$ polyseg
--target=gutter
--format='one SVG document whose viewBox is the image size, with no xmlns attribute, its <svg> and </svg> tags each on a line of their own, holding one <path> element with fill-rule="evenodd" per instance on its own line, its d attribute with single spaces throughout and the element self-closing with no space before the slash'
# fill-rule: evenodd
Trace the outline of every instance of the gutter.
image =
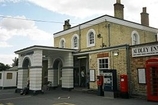
<svg viewBox="0 0 158 105">
<path fill-rule="evenodd" d="M 132 92 L 131 93 L 132 85 L 130 81 L 131 81 L 131 74 L 130 61 L 130 53 L 129 49 L 130 51 L 129 46 L 130 45 L 126 46 L 126 60 L 127 64 L 126 67 L 128 79 L 128 91 L 129 89 L 128 93 L 129 91 L 129 96 L 131 96 Z"/>
<path fill-rule="evenodd" d="M 78 55 L 82 55 L 89 54 L 96 53 L 104 51 L 109 51 L 120 48 L 125 48 L 123 47 L 127 48 L 125 47 L 130 45 L 125 44 L 123 45 L 114 46 L 103 48 L 92 50 L 88 51 L 90 50 L 87 51 L 75 52 L 72 53 L 74 57 L 75 56 Z"/>
</svg>

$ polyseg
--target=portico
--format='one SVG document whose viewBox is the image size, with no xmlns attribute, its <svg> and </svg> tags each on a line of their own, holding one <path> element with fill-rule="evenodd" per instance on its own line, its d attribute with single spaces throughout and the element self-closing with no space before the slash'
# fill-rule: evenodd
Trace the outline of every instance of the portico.
<svg viewBox="0 0 158 105">
<path fill-rule="evenodd" d="M 35 46 L 28 47 L 14 52 L 19 55 L 18 59 L 19 57 L 18 74 L 18 79 L 17 90 L 19 90 L 23 89 L 26 85 L 28 80 L 30 81 L 30 88 L 29 86 L 30 91 L 35 92 L 41 92 L 42 90 L 43 85 L 47 83 L 47 81 L 48 81 L 52 82 L 51 87 L 56 87 L 60 86 L 61 88 L 70 89 L 74 88 L 73 73 L 73 57 L 72 52 L 75 52 L 76 50 L 64 48 L 51 47 L 45 46 Z"/>
</svg>

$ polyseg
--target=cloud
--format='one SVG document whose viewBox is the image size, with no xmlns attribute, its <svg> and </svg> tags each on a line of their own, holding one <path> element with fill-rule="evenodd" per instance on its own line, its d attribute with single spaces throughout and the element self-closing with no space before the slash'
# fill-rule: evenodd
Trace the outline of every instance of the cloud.
<svg viewBox="0 0 158 105">
<path fill-rule="evenodd" d="M 9 2 L 17 3 L 18 2 L 23 0 L 0 0 L 0 3 Z"/>
<path fill-rule="evenodd" d="M 8 30 L 18 29 L 16 30 L 25 29 L 30 29 L 34 28 L 35 24 L 35 22 L 33 21 L 24 20 L 27 19 L 23 16 L 10 17 L 8 16 L 7 18 L 3 18 L 2 22 L 1 23 L 2 28 L 4 28 Z"/>
<path fill-rule="evenodd" d="M 0 54 L 0 62 L 4 64 L 9 64 L 10 66 L 13 62 L 12 59 L 13 59 L 18 56 L 14 54 Z"/>
<path fill-rule="evenodd" d="M 77 0 L 47 0 L 47 2 L 46 2 L 43 0 L 27 0 L 30 2 L 47 9 L 52 11 L 55 12 L 68 15 L 76 17 L 84 18 L 88 16 L 90 16 L 96 14 L 105 14 L 107 9 L 108 10 L 112 11 L 108 8 L 112 5 L 112 2 L 111 0 L 107 2 L 103 2 L 103 0 L 97 0 L 97 3 L 96 0 L 83 0 L 85 1 Z M 107 4 L 111 4 L 111 5 L 109 5 Z"/>
<path fill-rule="evenodd" d="M 42 41 L 50 40 L 51 36 L 51 34 L 39 29 L 38 28 L 35 24 L 35 22 L 33 21 L 26 20 L 26 18 L 27 17 L 23 16 L 10 17 L 12 16 L 4 18 L 0 21 L 0 41 L 1 45 L 0 47 L 2 47 L 2 45 L 9 46 L 11 46 L 7 44 L 7 40 L 8 40 L 15 36 L 21 36 L 28 37 L 30 40 L 39 41 L 39 40 Z"/>
<path fill-rule="evenodd" d="M 27 0 L 30 2 L 47 9 L 54 12 L 62 14 L 66 14 L 67 15 L 76 17 L 83 18 L 89 17 L 95 15 L 101 15 L 105 14 L 112 15 L 112 17 L 114 13 L 113 10 L 113 4 L 117 1 L 115 0 L 107 0 L 109 1 L 103 0 L 66 0 L 46 0 L 48 1 L 40 0 Z M 154 23 L 158 23 L 158 15 L 155 12 L 155 10 L 158 10 L 158 1 L 156 0 L 121 0 L 121 3 L 124 4 L 125 15 L 125 19 L 128 20 L 140 23 L 140 14 L 142 11 L 142 7 L 147 7 L 147 12 L 149 13 L 150 25 L 156 27 L 158 27 L 158 25 Z M 157 20 L 154 19 L 156 19 L 157 17 Z"/>
<path fill-rule="evenodd" d="M 1 40 L 0 44 L 0 48 L 12 47 L 11 46 L 13 45 L 10 45 L 6 42 L 3 41 L 3 43 Z"/>
</svg>

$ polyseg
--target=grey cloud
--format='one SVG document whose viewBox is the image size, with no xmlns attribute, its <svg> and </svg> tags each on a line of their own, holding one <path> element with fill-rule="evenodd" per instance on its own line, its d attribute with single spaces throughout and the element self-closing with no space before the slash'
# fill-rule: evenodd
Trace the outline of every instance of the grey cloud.
<svg viewBox="0 0 158 105">
<path fill-rule="evenodd" d="M 4 18 L 2 19 L 0 25 L 1 27 L 9 30 L 18 29 L 30 29 L 34 27 L 35 23 L 33 21 L 21 20 L 26 18 L 25 17 L 21 17 L 17 16 L 18 17 L 14 17 Z"/>
</svg>

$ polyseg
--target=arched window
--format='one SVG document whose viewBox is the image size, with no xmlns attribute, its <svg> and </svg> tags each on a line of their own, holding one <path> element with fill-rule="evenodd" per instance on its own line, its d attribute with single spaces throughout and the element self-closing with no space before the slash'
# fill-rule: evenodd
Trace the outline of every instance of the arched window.
<svg viewBox="0 0 158 105">
<path fill-rule="evenodd" d="M 79 43 L 79 38 L 77 34 L 74 34 L 71 40 L 71 44 L 73 49 L 78 49 Z"/>
<path fill-rule="evenodd" d="M 132 45 L 140 44 L 140 40 L 139 35 L 137 31 L 133 31 L 131 35 L 132 39 Z"/>
<path fill-rule="evenodd" d="M 92 29 L 90 29 L 87 34 L 87 47 L 90 47 L 95 46 L 95 31 Z"/>
<path fill-rule="evenodd" d="M 65 40 L 66 39 L 62 38 L 59 43 L 59 47 L 61 48 L 65 48 Z"/>
</svg>

